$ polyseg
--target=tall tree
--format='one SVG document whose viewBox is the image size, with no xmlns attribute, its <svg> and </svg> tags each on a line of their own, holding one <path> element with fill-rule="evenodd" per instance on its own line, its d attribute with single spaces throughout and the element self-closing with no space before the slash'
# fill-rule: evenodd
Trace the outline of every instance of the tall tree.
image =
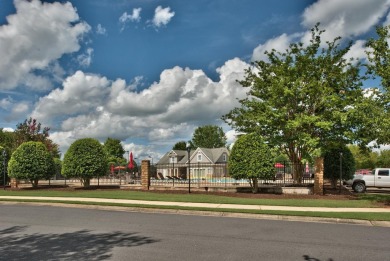
<svg viewBox="0 0 390 261">
<path fill-rule="evenodd" d="M 201 126 L 199 127 L 195 130 L 192 139 L 191 143 L 192 141 L 193 146 L 197 147 L 208 148 L 213 148 L 226 147 L 226 143 L 227 139 L 224 132 L 222 128 L 214 125 L 204 125 L 206 126 Z"/>
<path fill-rule="evenodd" d="M 3 187 L 4 184 L 7 184 L 8 177 L 8 173 L 7 168 L 10 155 L 6 148 L 0 145 L 0 183 Z M 5 151 L 5 155 L 4 153 Z"/>
<path fill-rule="evenodd" d="M 0 130 L 0 146 L 2 146 L 6 148 L 6 149 L 10 151 L 14 151 L 17 147 L 15 141 L 15 133 L 13 132 L 4 131 L 1 127 Z"/>
<path fill-rule="evenodd" d="M 45 126 L 42 130 L 42 125 L 37 120 L 30 117 L 31 118 L 27 119 L 22 123 L 17 124 L 17 127 L 14 133 L 15 141 L 15 148 L 19 146 L 23 143 L 29 141 L 33 141 L 40 142 L 44 143 L 44 144 L 53 157 L 60 158 L 60 153 L 58 144 L 54 143 L 49 137 L 50 128 Z"/>
<path fill-rule="evenodd" d="M 308 45 L 301 43 L 292 43 L 288 49 L 283 54 L 274 50 L 265 53 L 268 57 L 268 61 L 256 61 L 251 68 L 247 70 L 245 79 L 240 82 L 243 87 L 249 88 L 247 98 L 240 100 L 241 107 L 234 109 L 222 118 L 238 131 L 247 133 L 254 132 L 260 133 L 269 145 L 280 147 L 294 164 L 294 182 L 302 183 L 303 165 L 301 159 L 321 154 L 326 148 L 335 146 L 335 144 L 348 144 L 356 142 L 364 146 L 374 139 L 376 129 L 367 124 L 377 113 L 376 101 L 370 96 L 365 96 L 361 87 L 363 78 L 360 74 L 360 63 L 344 59 L 345 54 L 350 50 L 351 43 L 344 48 L 340 47 L 338 38 L 326 43 L 326 47 L 322 47 L 321 35 L 324 31 L 319 30 L 318 25 L 311 30 L 311 39 Z M 365 114 L 361 115 L 364 108 Z"/>
<path fill-rule="evenodd" d="M 253 194 L 258 192 L 258 178 L 267 179 L 272 178 L 275 169 L 274 166 L 273 156 L 270 149 L 261 137 L 261 136 L 256 133 L 249 134 L 240 136 L 233 146 L 229 159 L 229 172 L 232 177 L 238 179 L 248 179 L 252 188 Z"/>
<path fill-rule="evenodd" d="M 374 128 L 382 130 L 378 136 L 377 134 L 376 140 L 378 144 L 390 143 L 390 133 L 388 130 L 388 126 L 390 126 L 390 47 L 389 43 L 390 39 L 390 25 L 383 27 L 377 27 L 376 31 L 378 36 L 376 39 L 372 38 L 367 42 L 368 51 L 367 51 L 369 62 L 368 66 L 369 72 L 374 78 L 379 77 L 381 85 L 379 89 L 371 89 L 370 91 L 375 93 L 376 100 L 381 103 L 384 115 L 376 119 L 375 125 L 369 125 L 376 127 Z"/>
<path fill-rule="evenodd" d="M 39 179 L 47 179 L 51 177 L 55 174 L 55 168 L 53 159 L 51 155 L 48 151 L 44 144 L 41 142 L 28 141 L 30 142 L 25 142 L 18 147 L 12 155 L 9 161 L 8 166 L 8 173 L 9 177 L 20 179 L 26 179 L 31 181 L 33 187 L 37 187 Z"/>
<path fill-rule="evenodd" d="M 109 157 L 122 158 L 125 152 L 120 140 L 111 138 L 107 138 L 103 146 L 104 150 Z"/>
<path fill-rule="evenodd" d="M 187 146 L 187 143 L 184 141 L 180 141 L 178 142 L 174 145 L 172 149 L 175 150 L 186 150 Z"/>
<path fill-rule="evenodd" d="M 88 187 L 90 184 L 90 178 L 97 177 L 105 175 L 107 168 L 107 157 L 102 145 L 95 139 L 87 138 L 77 140 L 73 143 L 71 145 L 64 157 L 61 171 L 63 176 L 68 177 L 79 178 L 84 187 Z"/>
<path fill-rule="evenodd" d="M 379 155 L 377 163 L 377 167 L 381 167 L 390 168 L 390 150 L 382 150 Z"/>
<path fill-rule="evenodd" d="M 368 150 L 363 150 L 356 145 L 349 145 L 348 148 L 351 152 L 353 155 L 356 169 L 372 169 L 376 167 L 378 159 L 379 154 L 376 152 Z"/>
</svg>

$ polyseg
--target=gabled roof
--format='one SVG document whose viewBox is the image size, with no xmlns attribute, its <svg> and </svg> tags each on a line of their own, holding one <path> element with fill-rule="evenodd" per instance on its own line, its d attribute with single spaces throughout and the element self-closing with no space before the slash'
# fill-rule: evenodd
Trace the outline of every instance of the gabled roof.
<svg viewBox="0 0 390 261">
<path fill-rule="evenodd" d="M 191 161 L 193 159 L 194 155 L 198 153 L 200 151 L 209 159 L 211 163 L 216 163 L 220 160 L 221 156 L 225 153 L 229 156 L 229 152 L 227 148 L 223 147 L 219 148 L 198 148 L 195 152 L 191 157 Z"/>
<path fill-rule="evenodd" d="M 172 150 L 164 154 L 164 155 L 158 162 L 157 164 L 166 164 L 170 163 L 170 158 L 172 157 L 176 157 L 177 159 L 177 163 L 183 163 L 187 162 L 188 158 L 188 152 L 185 150 Z M 191 154 L 195 152 L 193 151 L 189 152 L 191 153 Z"/>
<path fill-rule="evenodd" d="M 193 160 L 193 159 L 198 153 L 199 152 L 203 153 L 208 159 L 211 163 L 216 163 L 220 161 L 223 154 L 229 155 L 229 152 L 227 148 L 223 147 L 219 148 L 198 148 L 195 150 L 191 150 L 190 153 L 190 159 Z M 182 164 L 188 163 L 188 152 L 185 150 L 172 150 L 164 154 L 164 155 L 158 162 L 157 164 L 166 164 L 170 163 L 170 158 L 172 157 L 176 157 L 177 159 L 177 163 Z"/>
</svg>

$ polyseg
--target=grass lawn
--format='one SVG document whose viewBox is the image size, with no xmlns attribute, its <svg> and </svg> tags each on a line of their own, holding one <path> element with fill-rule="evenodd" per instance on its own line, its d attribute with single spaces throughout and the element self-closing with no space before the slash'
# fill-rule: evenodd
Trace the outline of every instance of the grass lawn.
<svg viewBox="0 0 390 261">
<path fill-rule="evenodd" d="M 0 190 L 0 196 L 24 196 L 47 197 L 70 197 L 93 198 L 126 199 L 154 201 L 194 202 L 201 203 L 235 204 L 256 205 L 291 206 L 312 207 L 323 207 L 338 208 L 342 207 L 351 208 L 373 208 L 378 207 L 377 202 L 390 202 L 390 195 L 362 195 L 354 199 L 340 199 L 336 200 L 332 199 L 313 199 L 307 198 L 291 199 L 277 198 L 279 199 L 256 198 L 244 198 L 232 197 L 221 195 L 193 194 L 159 193 L 139 191 L 119 190 L 76 190 L 68 191 L 39 189 L 37 190 Z M 301 212 L 285 211 L 234 210 L 230 209 L 217 209 L 221 212 L 233 212 L 259 214 L 288 215 L 299 216 L 323 217 L 349 219 L 374 220 L 379 220 L 390 221 L 390 213 L 360 213 L 356 212 L 350 213 Z M 210 211 L 214 211 L 214 209 L 167 206 L 139 205 L 99 203 L 98 205 L 110 205 L 130 207 L 157 208 Z M 69 202 L 79 204 L 89 204 L 96 205 L 97 203 L 91 203 Z M 43 199 L 42 202 L 49 202 L 51 201 Z M 25 202 L 31 200 L 21 200 Z"/>
</svg>

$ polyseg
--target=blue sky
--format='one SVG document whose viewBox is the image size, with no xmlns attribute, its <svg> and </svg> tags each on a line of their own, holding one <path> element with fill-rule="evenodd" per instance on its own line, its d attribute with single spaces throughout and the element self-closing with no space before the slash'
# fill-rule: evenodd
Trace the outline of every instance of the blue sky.
<svg viewBox="0 0 390 261">
<path fill-rule="evenodd" d="M 234 142 L 234 132 L 220 120 L 221 116 L 239 104 L 235 99 L 245 97 L 245 91 L 236 83 L 236 79 L 242 79 L 244 70 L 252 60 L 264 59 L 264 51 L 272 48 L 283 50 L 293 41 L 305 41 L 311 27 L 318 22 L 327 30 L 325 37 L 330 40 L 337 36 L 356 41 L 349 55 L 364 59 L 364 43 L 367 37 L 374 35 L 375 26 L 388 24 L 389 0 L 367 1 L 363 0 L 293 1 L 289 0 L 273 1 L 241 0 L 200 0 L 194 1 L 172 0 L 93 0 L 47 1 L 1 0 L 0 5 L 0 109 L 0 128 L 15 128 L 16 124 L 31 116 L 51 128 L 51 138 L 60 145 L 63 154 L 72 142 L 79 138 L 93 137 L 103 141 L 108 137 L 121 139 L 126 150 L 133 151 L 135 157 L 144 158 L 150 155 L 157 159 L 177 142 L 190 139 L 195 128 L 205 124 L 221 125 L 227 134 L 229 142 Z"/>
</svg>

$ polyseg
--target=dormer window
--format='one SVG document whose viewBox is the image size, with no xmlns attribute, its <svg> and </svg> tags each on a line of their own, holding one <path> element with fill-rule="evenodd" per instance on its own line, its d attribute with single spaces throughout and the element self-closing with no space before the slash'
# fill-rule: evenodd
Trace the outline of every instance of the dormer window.
<svg viewBox="0 0 390 261">
<path fill-rule="evenodd" d="M 227 155 L 225 154 L 223 154 L 223 161 L 226 162 L 227 160 Z"/>
</svg>

